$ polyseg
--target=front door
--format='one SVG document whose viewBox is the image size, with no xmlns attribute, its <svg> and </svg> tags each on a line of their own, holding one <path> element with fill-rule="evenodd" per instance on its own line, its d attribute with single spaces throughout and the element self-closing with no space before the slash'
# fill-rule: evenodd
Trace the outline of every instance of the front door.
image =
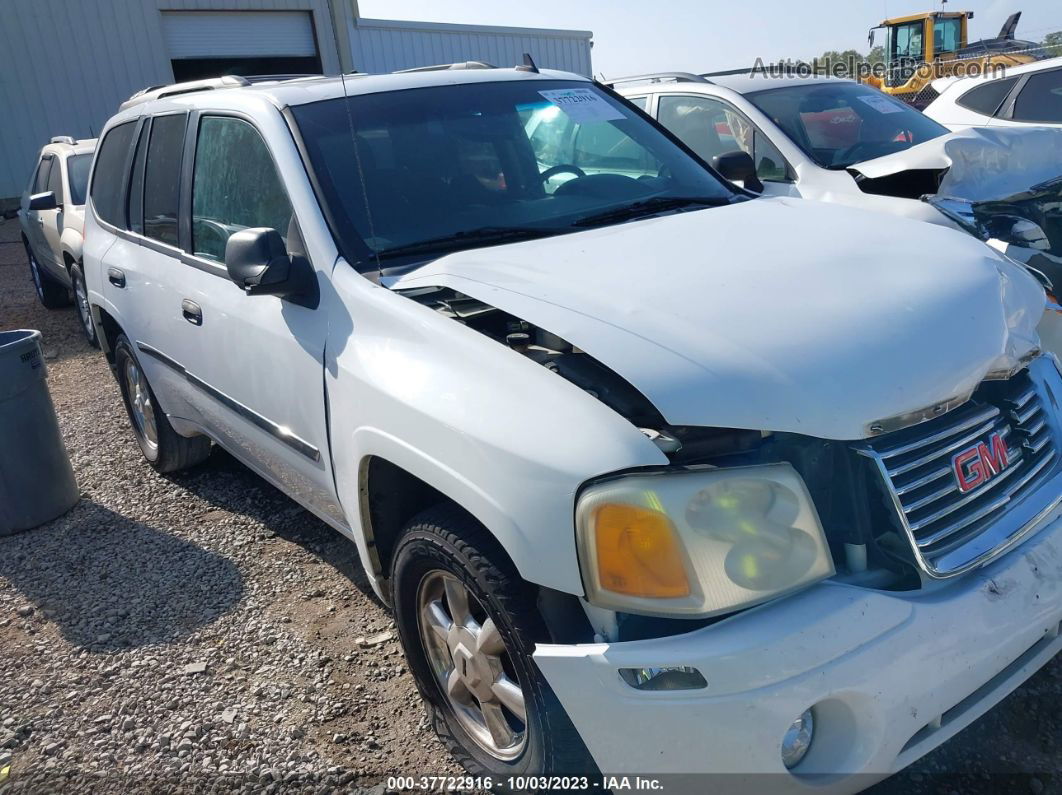
<svg viewBox="0 0 1062 795">
<path fill-rule="evenodd" d="M 42 259 L 42 263 L 64 282 L 68 282 L 68 276 L 63 259 L 60 240 L 63 227 L 64 205 L 66 198 L 63 191 L 62 164 L 60 157 L 53 156 L 46 189 L 54 193 L 56 208 L 38 211 L 38 224 L 42 237 L 42 248 L 38 250 L 38 257 Z"/>
<path fill-rule="evenodd" d="M 271 295 L 248 295 L 228 277 L 224 261 L 227 238 L 241 229 L 266 227 L 279 231 L 291 256 L 306 256 L 297 217 L 280 173 L 306 175 L 279 113 L 272 121 L 284 150 L 272 153 L 256 127 L 243 118 L 220 114 L 193 115 L 186 157 L 194 157 L 190 185 L 186 185 L 182 206 L 191 215 L 178 289 L 166 296 L 177 319 L 167 353 L 184 367 L 193 389 L 198 414 L 209 433 L 296 499 L 320 515 L 342 522 L 331 471 L 324 386 L 324 352 L 328 323 L 327 312 Z M 316 263 L 318 280 L 327 283 L 329 263 Z M 286 172 L 276 168 L 277 161 L 289 163 Z"/>
</svg>

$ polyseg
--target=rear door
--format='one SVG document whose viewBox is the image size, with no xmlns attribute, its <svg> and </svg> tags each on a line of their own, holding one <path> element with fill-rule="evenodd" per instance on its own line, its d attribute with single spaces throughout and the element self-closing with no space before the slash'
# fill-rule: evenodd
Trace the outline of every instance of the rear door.
<svg viewBox="0 0 1062 795">
<path fill-rule="evenodd" d="M 254 122 L 240 116 L 206 112 L 192 115 L 183 173 L 182 210 L 188 220 L 182 224 L 182 259 L 179 289 L 166 292 L 167 305 L 158 311 L 174 319 L 165 342 L 166 354 L 181 366 L 194 390 L 195 410 L 209 434 L 317 514 L 343 521 L 335 494 L 329 455 L 324 384 L 324 349 L 328 325 L 327 312 L 271 295 L 249 296 L 229 278 L 224 263 L 226 243 L 232 234 L 242 229 L 265 227 L 278 230 L 291 257 L 305 257 L 297 213 L 281 175 L 302 181 L 302 195 L 312 195 L 294 144 L 280 114 Z M 327 285 L 332 261 L 314 264 L 319 283 Z M 275 150 L 269 147 L 258 125 L 271 132 L 269 140 L 278 142 Z M 300 208 L 305 213 L 317 212 L 316 203 Z M 152 181 L 149 157 L 147 181 Z"/>
</svg>

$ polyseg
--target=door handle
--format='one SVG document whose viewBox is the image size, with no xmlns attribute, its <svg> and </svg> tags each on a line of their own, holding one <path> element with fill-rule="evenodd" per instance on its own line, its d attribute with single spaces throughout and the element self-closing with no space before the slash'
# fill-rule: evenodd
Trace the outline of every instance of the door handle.
<svg viewBox="0 0 1062 795">
<path fill-rule="evenodd" d="M 126 284 L 126 278 L 124 272 L 116 268 L 110 267 L 107 272 L 108 278 L 111 284 L 119 288 L 125 288 Z"/>
<path fill-rule="evenodd" d="M 43 226 L 44 222 L 43 217 L 42 217 L 38 215 L 37 220 L 39 225 Z"/>
<path fill-rule="evenodd" d="M 190 323 L 197 326 L 201 326 L 203 321 L 202 309 L 198 304 L 188 299 L 183 299 L 181 305 L 182 313 L 185 319 Z"/>
</svg>

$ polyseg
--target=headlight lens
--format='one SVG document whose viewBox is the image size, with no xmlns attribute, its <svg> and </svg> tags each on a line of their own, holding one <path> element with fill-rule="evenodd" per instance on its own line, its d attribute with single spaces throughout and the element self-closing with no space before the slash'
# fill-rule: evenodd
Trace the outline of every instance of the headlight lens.
<svg viewBox="0 0 1062 795">
<path fill-rule="evenodd" d="M 788 463 L 740 468 L 691 470 L 627 476 L 592 485 L 581 494 L 577 508 L 577 526 L 580 561 L 588 599 L 594 604 L 630 612 L 711 616 L 762 602 L 834 574 L 834 567 L 817 514 L 802 479 Z"/>
</svg>

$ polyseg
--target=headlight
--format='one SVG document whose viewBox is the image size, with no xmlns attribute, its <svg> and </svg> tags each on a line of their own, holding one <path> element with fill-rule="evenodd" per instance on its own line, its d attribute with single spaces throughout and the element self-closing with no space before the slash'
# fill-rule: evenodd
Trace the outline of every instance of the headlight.
<svg viewBox="0 0 1062 795">
<path fill-rule="evenodd" d="M 833 562 L 814 506 L 801 477 L 787 463 L 737 468 L 693 470 L 625 476 L 589 486 L 579 497 L 576 514 L 580 563 L 588 600 L 595 605 L 635 613 L 709 616 L 760 603 L 834 574 Z"/>
</svg>

